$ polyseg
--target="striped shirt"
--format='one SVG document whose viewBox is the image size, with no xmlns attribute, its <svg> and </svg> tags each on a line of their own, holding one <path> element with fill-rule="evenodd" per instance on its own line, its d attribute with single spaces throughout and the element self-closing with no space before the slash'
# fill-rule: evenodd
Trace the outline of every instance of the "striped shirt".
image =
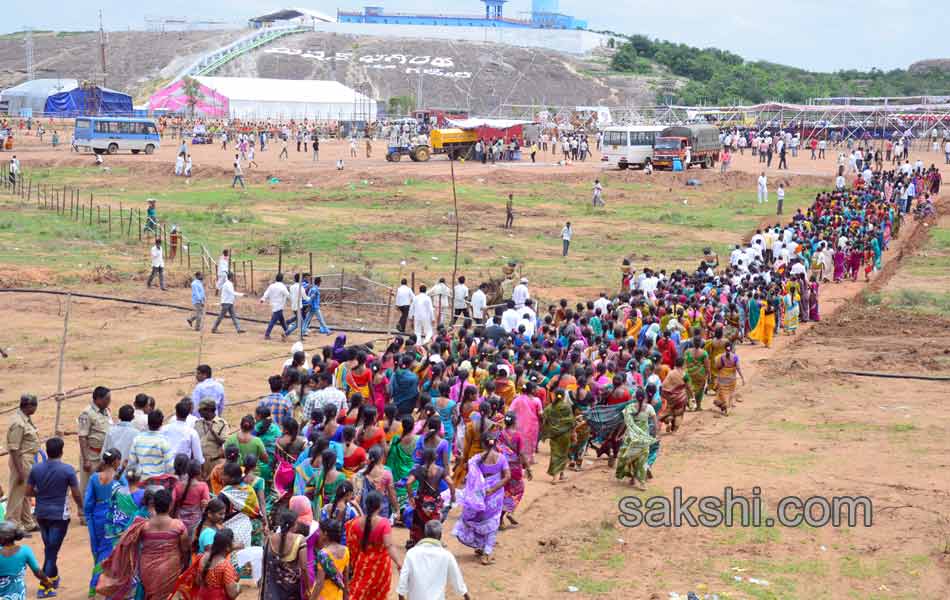
<svg viewBox="0 0 950 600">
<path fill-rule="evenodd" d="M 174 453 L 170 443 L 166 436 L 161 431 L 145 431 L 136 436 L 132 444 L 129 457 L 129 465 L 137 465 L 140 471 L 142 480 L 152 477 L 173 472 Z"/>
</svg>

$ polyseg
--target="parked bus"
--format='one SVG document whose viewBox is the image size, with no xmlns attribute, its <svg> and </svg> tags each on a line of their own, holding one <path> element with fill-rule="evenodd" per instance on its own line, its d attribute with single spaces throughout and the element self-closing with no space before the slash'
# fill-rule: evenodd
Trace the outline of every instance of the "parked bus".
<svg viewBox="0 0 950 600">
<path fill-rule="evenodd" d="M 642 167 L 653 162 L 654 138 L 663 130 L 664 126 L 643 125 L 645 126 L 618 126 L 608 127 L 603 130 L 602 151 L 602 161 L 607 163 L 607 167 L 616 167 L 622 170 L 635 166 Z"/>
<path fill-rule="evenodd" d="M 160 147 L 160 138 L 154 120 L 148 119 L 105 117 L 77 117 L 75 121 L 74 144 L 78 149 L 88 149 L 98 154 L 106 153 L 115 154 L 121 151 L 131 151 L 134 155 L 143 152 L 151 154 Z"/>
</svg>

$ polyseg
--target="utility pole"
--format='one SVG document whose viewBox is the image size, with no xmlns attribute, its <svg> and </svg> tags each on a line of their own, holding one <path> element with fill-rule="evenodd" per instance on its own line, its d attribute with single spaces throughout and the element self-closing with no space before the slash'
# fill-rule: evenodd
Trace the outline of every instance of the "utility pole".
<svg viewBox="0 0 950 600">
<path fill-rule="evenodd" d="M 107 72 L 106 67 L 106 39 L 102 21 L 102 10 L 100 9 L 98 14 L 99 20 L 99 32 L 100 60 L 101 83 L 104 88 L 106 85 L 106 76 Z"/>
<path fill-rule="evenodd" d="M 33 27 L 25 27 L 25 36 L 24 41 L 26 57 L 26 65 L 27 79 L 31 81 L 35 79 L 34 56 L 34 52 Z"/>
</svg>

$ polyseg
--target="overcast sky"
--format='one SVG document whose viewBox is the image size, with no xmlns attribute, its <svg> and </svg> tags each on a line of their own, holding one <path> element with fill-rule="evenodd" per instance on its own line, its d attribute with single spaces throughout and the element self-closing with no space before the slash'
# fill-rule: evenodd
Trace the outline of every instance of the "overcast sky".
<svg viewBox="0 0 950 600">
<path fill-rule="evenodd" d="M 804 0 L 788 1 L 734 0 L 725 3 L 706 0 L 679 0 L 675 3 L 638 0 L 597 3 L 597 10 L 586 0 L 560 0 L 560 11 L 588 21 L 591 28 L 637 33 L 703 47 L 712 46 L 732 51 L 748 59 L 761 59 L 817 70 L 829 71 L 846 68 L 898 68 L 926 58 L 950 58 L 950 39 L 941 28 L 945 18 L 939 4 L 928 0 Z M 315 9 L 333 15 L 338 8 L 353 9 L 368 4 L 381 5 L 391 11 L 478 13 L 483 10 L 479 0 L 457 0 L 451 4 L 430 0 L 291 0 L 285 5 L 276 0 L 163 0 L 140 3 L 116 0 L 95 0 L 84 2 L 64 2 L 60 0 L 5 0 L 0 34 L 31 26 L 37 29 L 84 30 L 97 28 L 97 9 L 102 8 L 106 29 L 144 29 L 145 16 L 158 16 L 221 19 L 240 24 L 253 15 L 289 6 Z M 505 14 L 516 17 L 530 9 L 530 0 L 509 0 Z"/>
</svg>

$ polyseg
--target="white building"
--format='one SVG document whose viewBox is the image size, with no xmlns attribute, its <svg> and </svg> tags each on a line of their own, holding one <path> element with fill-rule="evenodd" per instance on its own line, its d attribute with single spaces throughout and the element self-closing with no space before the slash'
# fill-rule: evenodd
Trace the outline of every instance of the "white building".
<svg viewBox="0 0 950 600">
<path fill-rule="evenodd" d="M 74 79 L 34 79 L 4 90 L 0 94 L 0 114 L 4 113 L 15 116 L 39 116 L 43 114 L 47 98 L 63 91 L 75 89 L 80 84 Z"/>
<path fill-rule="evenodd" d="M 358 121 L 375 121 L 377 113 L 377 102 L 371 98 L 336 81 L 328 80 L 296 80 L 230 77 L 212 77 L 200 76 L 194 78 L 205 86 L 228 98 L 230 117 L 249 120 L 258 119 L 274 119 Z"/>
</svg>

